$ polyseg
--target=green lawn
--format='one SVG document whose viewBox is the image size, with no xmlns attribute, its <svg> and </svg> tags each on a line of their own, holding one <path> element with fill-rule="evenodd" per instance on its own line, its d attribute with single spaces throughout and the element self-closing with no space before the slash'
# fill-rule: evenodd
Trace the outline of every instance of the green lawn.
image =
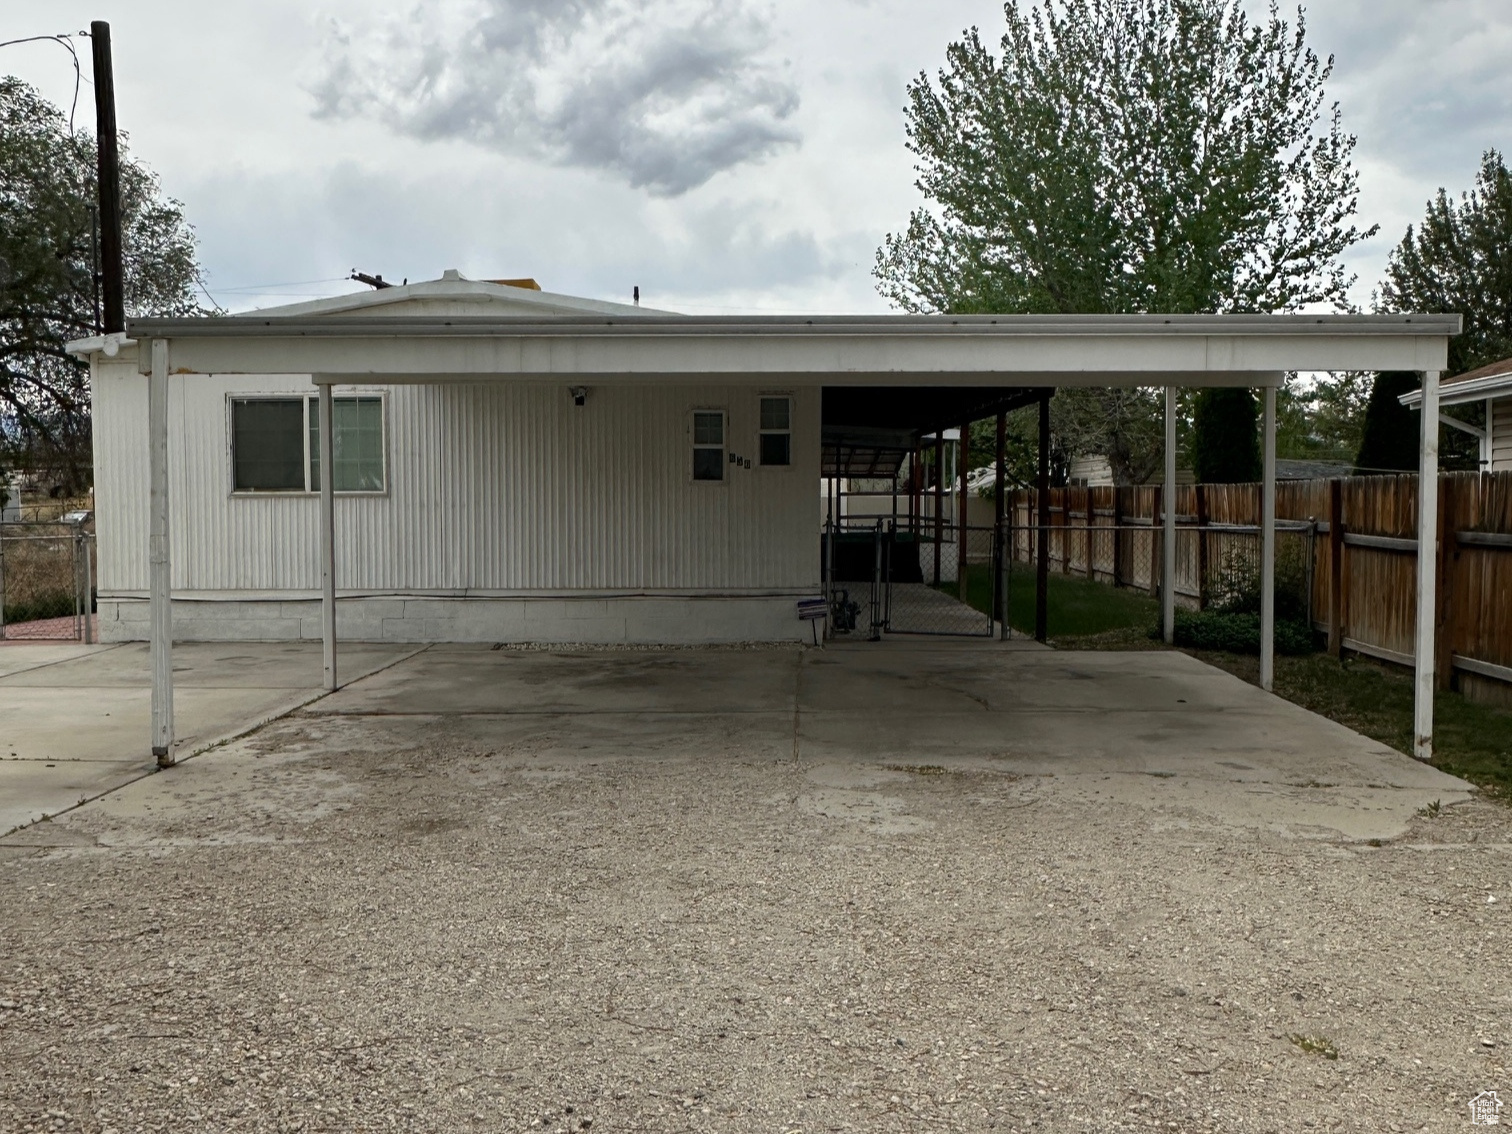
<svg viewBox="0 0 1512 1134">
<path fill-rule="evenodd" d="M 1088 635 L 1136 627 L 1143 630 L 1156 624 L 1159 617 L 1159 604 L 1145 593 L 1088 582 L 1084 577 L 1058 574 L 1052 570 L 1048 582 L 1048 633 L 1051 638 Z M 1009 579 L 1008 622 L 1016 630 L 1032 634 L 1034 629 L 1035 574 L 1032 565 L 1013 564 Z M 969 603 L 977 609 L 988 612 L 991 596 L 991 570 L 985 565 L 974 565 L 968 576 Z M 943 589 L 954 596 L 957 592 L 953 584 L 946 584 Z"/>
<path fill-rule="evenodd" d="M 1403 752 L 1411 752 L 1413 717 L 1412 675 L 1405 669 L 1354 656 L 1341 662 L 1324 653 L 1300 657 L 1276 656 L 1275 692 L 1284 698 Z M 1050 644 L 1061 649 L 1142 650 L 1169 648 L 1150 636 L 1159 619 L 1159 604 L 1144 594 L 1051 572 L 1048 590 L 1048 624 Z M 1512 711 L 1468 701 L 1455 692 L 1440 692 L 1435 699 L 1435 766 L 1482 786 L 1489 793 L 1512 803 Z M 1017 630 L 1033 633 L 1034 575 L 1031 567 L 1016 564 L 1010 581 L 1009 622 Z M 1185 650 L 1194 657 L 1258 685 L 1259 665 L 1257 657 L 1211 651 Z M 990 602 L 990 571 L 978 566 L 968 578 L 970 604 L 985 612 Z"/>
</svg>

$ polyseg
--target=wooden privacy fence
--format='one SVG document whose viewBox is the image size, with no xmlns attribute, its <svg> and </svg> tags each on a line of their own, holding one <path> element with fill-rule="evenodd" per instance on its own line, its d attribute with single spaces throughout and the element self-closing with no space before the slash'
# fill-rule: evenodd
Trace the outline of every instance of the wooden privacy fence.
<svg viewBox="0 0 1512 1134">
<path fill-rule="evenodd" d="M 1417 476 L 1397 475 L 1277 483 L 1277 584 L 1291 589 L 1304 610 L 1297 612 L 1327 634 L 1332 653 L 1348 650 L 1405 665 L 1413 664 L 1416 593 Z M 1512 704 L 1512 473 L 1450 473 L 1440 477 L 1436 675 L 1442 687 L 1452 681 L 1471 698 Z M 1157 594 L 1160 587 L 1162 488 L 1136 487 L 1053 488 L 1049 494 L 1048 554 L 1053 571 Z M 1259 571 L 1260 486 L 1256 484 L 1180 486 L 1176 492 L 1176 572 L 1172 587 L 1181 605 L 1200 608 L 1222 598 L 1245 574 Z M 1005 508 L 1014 560 L 1033 560 L 1038 496 L 1032 490 L 1011 492 Z"/>
</svg>

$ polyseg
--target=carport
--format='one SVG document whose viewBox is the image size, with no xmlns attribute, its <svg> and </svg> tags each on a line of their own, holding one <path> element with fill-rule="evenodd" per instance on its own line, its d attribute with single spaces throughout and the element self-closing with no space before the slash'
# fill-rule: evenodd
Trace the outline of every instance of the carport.
<svg viewBox="0 0 1512 1134">
<path fill-rule="evenodd" d="M 113 356 L 125 340 L 139 344 L 138 363 L 149 379 L 151 653 L 153 662 L 152 748 L 161 762 L 169 762 L 173 735 L 169 546 L 169 374 L 309 375 L 319 393 L 322 452 L 332 451 L 332 387 L 339 384 L 551 383 L 566 386 L 672 385 L 712 380 L 761 387 L 778 381 L 792 386 L 847 391 L 848 417 L 833 426 L 880 429 L 918 428 L 920 407 L 944 406 L 946 417 L 961 412 L 962 391 L 982 391 L 982 403 L 1001 409 L 1017 399 L 1045 401 L 1046 392 L 1062 387 L 1162 387 L 1166 393 L 1165 501 L 1174 500 L 1176 395 L 1178 388 L 1245 387 L 1263 390 L 1262 684 L 1269 689 L 1273 675 L 1276 391 L 1288 371 L 1411 370 L 1423 375 L 1419 547 L 1437 546 L 1437 380 L 1447 361 L 1447 338 L 1461 329 L 1459 316 L 1040 316 L 700 317 L 648 315 L 595 317 L 251 317 L 134 320 L 126 333 L 78 344 Z M 1417 572 L 1415 755 L 1431 756 L 1436 554 L 1423 554 Z M 338 689 L 335 504 L 330 460 L 320 466 L 320 541 L 325 687 Z M 1167 578 L 1173 573 L 1175 514 L 1168 506 L 1163 515 Z M 1163 588 L 1163 622 L 1168 638 L 1174 623 L 1174 592 Z"/>
</svg>

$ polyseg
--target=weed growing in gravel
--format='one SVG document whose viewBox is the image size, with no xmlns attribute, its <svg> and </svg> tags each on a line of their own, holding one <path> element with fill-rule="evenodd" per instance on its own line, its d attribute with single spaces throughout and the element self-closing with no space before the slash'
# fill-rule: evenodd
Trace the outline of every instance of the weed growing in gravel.
<svg viewBox="0 0 1512 1134">
<path fill-rule="evenodd" d="M 1309 1054 L 1316 1054 L 1330 1060 L 1338 1060 L 1338 1051 L 1332 1041 L 1323 1036 L 1294 1033 L 1286 1037 L 1300 1050 Z"/>
<path fill-rule="evenodd" d="M 1441 813 L 1441 801 L 1437 799 L 1417 810 L 1417 816 L 1424 818 L 1437 818 Z"/>
</svg>

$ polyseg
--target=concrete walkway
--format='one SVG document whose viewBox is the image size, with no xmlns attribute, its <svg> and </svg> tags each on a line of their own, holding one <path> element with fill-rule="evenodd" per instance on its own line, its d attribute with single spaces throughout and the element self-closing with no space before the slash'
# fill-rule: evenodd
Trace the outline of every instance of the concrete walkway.
<svg viewBox="0 0 1512 1134">
<path fill-rule="evenodd" d="M 0 834 L 64 810 L 151 772 L 156 766 L 150 754 L 150 674 L 146 644 L 94 645 L 12 642 L 0 646 Z M 321 648 L 318 643 L 193 643 L 175 647 L 177 758 L 183 759 L 285 713 L 320 695 Z M 416 646 L 355 645 L 344 650 L 345 671 L 358 677 L 414 653 Z"/>
</svg>

